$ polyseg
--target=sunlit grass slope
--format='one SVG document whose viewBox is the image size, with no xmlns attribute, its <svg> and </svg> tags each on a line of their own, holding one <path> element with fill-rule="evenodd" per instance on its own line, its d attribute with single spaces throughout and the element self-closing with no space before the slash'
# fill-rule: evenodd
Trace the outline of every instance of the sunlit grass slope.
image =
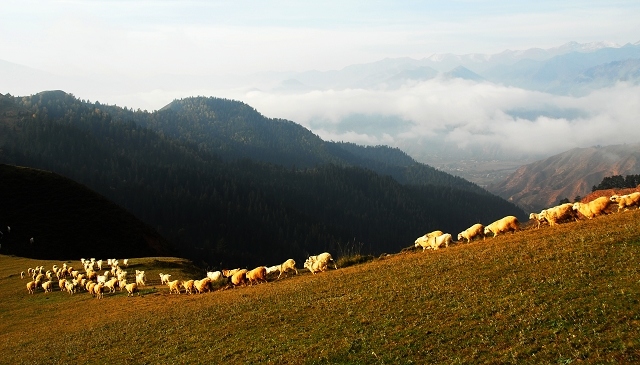
<svg viewBox="0 0 640 365">
<path fill-rule="evenodd" d="M 54 262 L 0 256 L 0 348 L 3 364 L 77 364 L 100 363 L 147 364 L 170 363 L 188 364 L 221 363 L 331 364 L 338 363 L 373 364 L 497 364 L 640 363 L 640 210 L 485 239 L 432 252 L 413 251 L 315 275 L 305 272 L 265 284 L 198 295 L 169 295 L 166 286 L 160 286 L 158 272 L 172 273 L 172 279 L 199 278 L 204 275 L 184 260 L 163 258 L 131 259 L 130 272 L 144 268 L 151 282 L 140 297 L 131 298 L 122 293 L 106 294 L 103 300 L 94 299 L 84 291 L 72 296 L 61 292 L 28 294 L 18 273 L 39 264 L 49 268 Z"/>
</svg>

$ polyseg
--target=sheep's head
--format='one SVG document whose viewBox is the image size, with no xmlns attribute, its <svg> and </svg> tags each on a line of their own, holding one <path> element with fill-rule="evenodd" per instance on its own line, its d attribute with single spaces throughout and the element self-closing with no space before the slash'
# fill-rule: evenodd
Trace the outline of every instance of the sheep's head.
<svg viewBox="0 0 640 365">
<path fill-rule="evenodd" d="M 620 198 L 620 196 L 618 195 L 613 195 L 610 197 L 610 201 L 614 202 L 618 202 L 618 201 Z"/>
</svg>

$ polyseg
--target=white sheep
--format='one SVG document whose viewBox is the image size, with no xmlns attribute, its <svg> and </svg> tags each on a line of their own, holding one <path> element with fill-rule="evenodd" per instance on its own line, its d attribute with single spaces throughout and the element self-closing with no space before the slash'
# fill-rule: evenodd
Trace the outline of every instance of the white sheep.
<svg viewBox="0 0 640 365">
<path fill-rule="evenodd" d="M 146 276 L 144 271 L 140 271 L 136 270 L 136 275 L 135 280 L 136 278 L 136 284 L 139 286 L 146 286 Z"/>
<path fill-rule="evenodd" d="M 279 272 L 278 279 L 280 278 L 283 273 L 285 273 L 290 270 L 294 270 L 297 276 L 298 272 L 298 271 L 295 265 L 296 264 L 294 260 L 292 259 L 288 259 L 278 267 Z"/>
<path fill-rule="evenodd" d="M 500 233 L 512 231 L 516 232 L 519 228 L 519 224 L 518 219 L 514 216 L 507 216 L 496 221 L 485 227 L 484 232 L 485 236 L 493 232 L 493 237 L 497 236 Z"/>
<path fill-rule="evenodd" d="M 317 272 L 323 272 L 327 270 L 327 266 L 331 261 L 333 264 L 335 269 L 337 269 L 337 266 L 331 255 L 327 252 L 314 256 L 310 256 L 305 262 L 303 267 L 308 269 L 313 275 Z"/>
<path fill-rule="evenodd" d="M 460 232 L 457 237 L 458 241 L 466 239 L 468 243 L 476 237 L 481 236 L 484 238 L 484 227 L 481 223 L 476 223 L 464 231 Z"/>
<path fill-rule="evenodd" d="M 131 284 L 126 284 L 125 288 L 126 288 L 128 295 L 127 293 L 128 298 L 129 296 L 133 296 L 137 291 L 139 297 L 140 293 L 137 287 L 136 283 L 129 283 Z"/>
<path fill-rule="evenodd" d="M 606 210 L 611 202 L 610 198 L 604 197 L 600 197 L 596 199 L 587 203 L 577 202 L 573 204 L 573 210 L 578 212 L 589 219 L 591 219 L 599 215 L 604 214 Z"/>
<path fill-rule="evenodd" d="M 445 233 L 445 234 L 438 236 L 434 238 L 432 248 L 435 250 L 437 250 L 444 244 L 447 248 L 449 245 L 452 241 L 452 235 L 448 233 Z"/>
<path fill-rule="evenodd" d="M 216 282 L 222 279 L 223 277 L 223 275 L 221 271 L 215 271 L 213 272 L 207 272 L 207 276 L 212 282 Z"/>
<path fill-rule="evenodd" d="M 167 274 L 159 273 L 160 278 L 161 282 L 161 286 L 163 284 L 167 284 L 169 282 L 171 275 L 172 274 Z"/>
<path fill-rule="evenodd" d="M 51 280 L 44 282 L 41 286 L 45 293 L 50 292 L 52 292 L 52 281 Z"/>
<path fill-rule="evenodd" d="M 167 282 L 167 284 L 169 288 L 169 292 L 171 295 L 174 291 L 178 294 L 180 294 L 180 282 L 179 280 L 175 280 L 173 281 Z"/>
<path fill-rule="evenodd" d="M 570 219 L 575 219 L 575 212 L 573 209 L 573 203 L 566 203 L 554 207 L 543 210 L 540 214 L 542 218 L 548 222 L 550 226 L 555 226 L 559 222 L 564 221 Z"/>
<path fill-rule="evenodd" d="M 630 194 L 619 196 L 621 195 L 614 195 L 609 198 L 613 202 L 618 203 L 618 212 L 625 211 L 630 207 L 636 206 L 640 206 L 640 192 L 635 192 Z"/>
<path fill-rule="evenodd" d="M 435 231 L 431 232 L 417 238 L 414 243 L 414 247 L 422 247 L 424 252 L 428 247 L 429 249 L 433 248 L 435 237 L 437 237 L 444 234 L 445 233 L 439 230 Z"/>
<path fill-rule="evenodd" d="M 545 211 L 544 210 L 540 212 L 542 213 L 533 213 L 535 212 L 530 213 L 529 219 L 534 221 L 536 224 L 536 229 L 539 229 L 540 227 L 546 220 L 543 215 L 543 214 Z"/>
</svg>

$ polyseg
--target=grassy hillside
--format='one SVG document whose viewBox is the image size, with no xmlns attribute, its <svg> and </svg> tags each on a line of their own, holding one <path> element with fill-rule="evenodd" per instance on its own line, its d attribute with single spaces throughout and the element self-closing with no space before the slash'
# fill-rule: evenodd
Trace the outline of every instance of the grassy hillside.
<svg viewBox="0 0 640 365">
<path fill-rule="evenodd" d="M 336 363 L 381 364 L 440 363 L 455 364 L 516 363 L 520 364 L 635 363 L 640 362 L 640 210 L 534 230 L 528 230 L 430 252 L 408 251 L 363 264 L 312 275 L 307 272 L 265 284 L 198 295 L 169 295 L 167 287 L 159 286 L 158 271 L 169 272 L 176 279 L 198 278 L 199 273 L 185 260 L 152 258 L 132 259 L 129 270 L 146 269 L 151 283 L 140 297 L 127 298 L 123 293 L 108 294 L 100 301 L 83 292 L 72 296 L 61 292 L 28 294 L 18 272 L 39 264 L 49 267 L 54 263 L 0 255 L 0 285 L 3 299 L 0 303 L 0 350 L 6 363 L 84 364 L 109 360 L 120 363 L 227 363 L 332 364 Z"/>
</svg>

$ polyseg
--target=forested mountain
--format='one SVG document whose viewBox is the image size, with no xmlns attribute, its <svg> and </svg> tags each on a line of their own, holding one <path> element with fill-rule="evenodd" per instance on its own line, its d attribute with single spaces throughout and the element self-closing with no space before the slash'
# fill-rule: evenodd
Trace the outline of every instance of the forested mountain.
<svg viewBox="0 0 640 365">
<path fill-rule="evenodd" d="M 50 170 L 82 183 L 122 206 L 153 227 L 171 242 L 180 255 L 210 266 L 247 266 L 276 263 L 290 257 L 303 262 L 306 255 L 326 250 L 336 253 L 356 247 L 366 253 L 394 252 L 413 243 L 414 239 L 429 230 L 440 229 L 455 233 L 477 222 L 485 223 L 509 214 L 523 216 L 523 212 L 513 205 L 463 180 L 414 163 L 400 151 L 383 147 L 369 149 L 353 145 L 327 143 L 291 122 L 264 118 L 245 104 L 212 98 L 188 100 L 208 107 L 199 112 L 187 112 L 175 103 L 160 111 L 150 113 L 83 101 L 60 90 L 24 97 L 0 96 L 0 162 Z M 393 177 L 376 173 L 371 167 L 386 168 Z"/>
<path fill-rule="evenodd" d="M 41 259 L 56 259 L 63 260 L 95 257 L 100 258 L 124 258 L 175 255 L 168 242 L 149 226 L 144 224 L 126 210 L 80 184 L 52 172 L 0 164 L 0 200 L 2 204 L 0 211 L 0 241 L 2 253 Z"/>
<path fill-rule="evenodd" d="M 250 106 L 238 101 L 217 98 L 191 97 L 174 101 L 155 113 L 142 113 L 115 107 L 104 106 L 105 109 L 117 119 L 134 121 L 139 125 L 156 131 L 161 134 L 195 146 L 201 150 L 215 154 L 227 161 L 243 158 L 294 168 L 310 168 L 329 163 L 345 166 L 356 166 L 368 168 L 378 173 L 392 176 L 401 183 L 421 185 L 430 184 L 457 188 L 483 194 L 487 192 L 469 181 L 439 171 L 427 165 L 417 162 L 401 150 L 385 146 L 367 147 L 359 146 L 352 143 L 326 142 L 301 125 L 286 120 L 266 118 Z"/>
</svg>

